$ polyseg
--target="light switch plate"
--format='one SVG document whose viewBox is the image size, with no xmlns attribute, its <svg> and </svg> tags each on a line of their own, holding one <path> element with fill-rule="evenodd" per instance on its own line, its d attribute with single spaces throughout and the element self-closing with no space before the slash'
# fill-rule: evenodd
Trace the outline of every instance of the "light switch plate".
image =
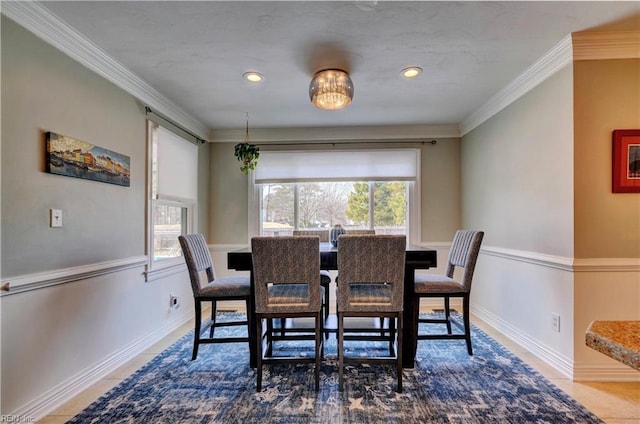
<svg viewBox="0 0 640 424">
<path fill-rule="evenodd" d="M 55 228 L 63 227 L 62 226 L 62 210 L 58 209 L 50 209 L 50 227 Z"/>
</svg>

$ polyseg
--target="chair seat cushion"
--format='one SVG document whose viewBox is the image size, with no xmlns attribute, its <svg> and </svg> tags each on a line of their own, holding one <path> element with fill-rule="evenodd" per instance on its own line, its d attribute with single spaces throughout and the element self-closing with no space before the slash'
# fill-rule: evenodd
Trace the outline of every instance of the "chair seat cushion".
<svg viewBox="0 0 640 424">
<path fill-rule="evenodd" d="M 466 291 L 463 285 L 457 281 L 444 275 L 428 274 L 415 274 L 415 282 L 414 289 L 416 293 L 460 293 Z"/>
<path fill-rule="evenodd" d="M 392 287 L 390 284 L 378 283 L 356 283 L 349 285 L 350 297 L 348 302 L 352 305 L 368 305 L 372 306 L 372 311 L 376 310 L 375 305 L 384 305 L 389 306 L 392 302 Z"/>
<path fill-rule="evenodd" d="M 292 284 L 275 284 L 268 287 L 268 305 L 308 305 L 309 301 L 308 284 L 299 283 L 301 284 L 296 283 Z"/>
<path fill-rule="evenodd" d="M 250 286 L 250 281 L 249 277 L 240 276 L 236 277 L 225 277 L 217 278 L 213 281 L 201 289 L 199 295 L 203 296 L 230 297 L 245 296 L 250 296 L 251 291 Z"/>
</svg>

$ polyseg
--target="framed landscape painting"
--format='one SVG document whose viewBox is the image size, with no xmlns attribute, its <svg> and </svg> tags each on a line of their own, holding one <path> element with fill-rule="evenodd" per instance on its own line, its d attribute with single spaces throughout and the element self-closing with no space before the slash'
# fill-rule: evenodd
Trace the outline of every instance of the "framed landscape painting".
<svg viewBox="0 0 640 424">
<path fill-rule="evenodd" d="M 128 156 L 99 147 L 86 142 L 52 132 L 46 132 L 46 168 L 49 173 L 97 181 L 130 187 L 130 160 Z"/>
</svg>

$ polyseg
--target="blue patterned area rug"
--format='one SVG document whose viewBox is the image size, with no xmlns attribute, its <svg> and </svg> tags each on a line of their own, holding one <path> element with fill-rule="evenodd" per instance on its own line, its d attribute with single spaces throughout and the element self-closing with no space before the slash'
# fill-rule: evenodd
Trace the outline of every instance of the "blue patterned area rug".
<svg viewBox="0 0 640 424">
<path fill-rule="evenodd" d="M 264 366 L 263 391 L 256 393 L 256 373 L 248 365 L 248 347 L 244 344 L 200 345 L 198 360 L 191 362 L 192 334 L 185 336 L 130 377 L 72 419 L 70 423 L 287 423 L 554 423 L 603 423 L 598 418 L 475 326 L 472 330 L 474 355 L 469 357 L 463 340 L 419 341 L 416 368 L 404 370 L 404 391 L 400 394 L 395 392 L 396 378 L 393 366 L 356 364 L 345 369 L 345 391 L 339 393 L 337 382 L 336 338 L 333 334 L 325 344 L 325 357 L 321 371 L 320 392 L 313 390 L 313 368 L 311 364 Z M 282 352 L 298 352 L 302 355 L 313 353 L 308 341 L 283 343 Z M 352 341 L 350 356 L 359 351 L 370 353 L 373 347 Z"/>
</svg>

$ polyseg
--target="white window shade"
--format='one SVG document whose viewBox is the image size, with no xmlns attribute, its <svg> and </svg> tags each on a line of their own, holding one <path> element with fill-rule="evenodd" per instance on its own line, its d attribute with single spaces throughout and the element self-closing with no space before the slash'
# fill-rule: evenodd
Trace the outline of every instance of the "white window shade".
<svg viewBox="0 0 640 424">
<path fill-rule="evenodd" d="M 198 150 L 197 146 L 178 136 L 163 127 L 159 126 L 157 130 L 157 196 L 161 199 L 180 199 L 197 200 L 198 187 L 197 183 L 198 177 Z"/>
<path fill-rule="evenodd" d="M 419 157 L 417 149 L 383 149 L 385 150 L 333 151 L 262 151 L 254 174 L 256 183 L 323 181 L 415 181 L 418 175 Z"/>
</svg>

